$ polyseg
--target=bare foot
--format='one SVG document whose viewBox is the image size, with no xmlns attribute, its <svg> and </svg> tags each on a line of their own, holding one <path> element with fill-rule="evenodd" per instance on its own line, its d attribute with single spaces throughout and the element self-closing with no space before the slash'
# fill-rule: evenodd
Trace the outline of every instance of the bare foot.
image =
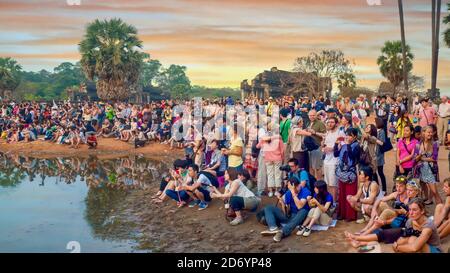
<svg viewBox="0 0 450 273">
<path fill-rule="evenodd" d="M 347 231 L 345 231 L 344 234 L 346 238 L 354 240 L 355 238 L 355 236 L 349 232 Z"/>
<path fill-rule="evenodd" d="M 350 243 L 352 246 L 352 247 L 357 248 L 358 248 L 362 245 L 361 244 L 360 242 L 355 240 L 351 240 Z"/>
</svg>

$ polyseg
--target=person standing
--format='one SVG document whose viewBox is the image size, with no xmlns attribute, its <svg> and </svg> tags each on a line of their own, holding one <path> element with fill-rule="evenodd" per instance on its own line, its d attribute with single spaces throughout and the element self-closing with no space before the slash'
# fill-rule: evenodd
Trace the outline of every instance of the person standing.
<svg viewBox="0 0 450 273">
<path fill-rule="evenodd" d="M 419 125 L 423 128 L 430 125 L 435 124 L 436 124 L 436 112 L 434 108 L 430 106 L 428 98 L 423 98 L 421 101 L 422 108 L 419 112 Z"/>
<path fill-rule="evenodd" d="M 322 147 L 322 151 L 325 156 L 323 165 L 324 181 L 327 183 L 329 191 L 333 198 L 333 200 L 337 200 L 337 189 L 338 183 L 336 175 L 336 168 L 338 164 L 338 158 L 334 156 L 334 144 L 336 143 L 339 136 L 338 123 L 338 119 L 335 117 L 327 119 L 326 123 L 327 127 L 327 131 L 325 135 Z"/>
<path fill-rule="evenodd" d="M 317 118 L 317 113 L 315 110 L 311 110 L 308 115 L 311 122 L 309 128 L 312 135 L 319 147 L 322 142 L 323 137 L 320 135 L 326 133 L 326 126 L 321 120 Z M 311 150 L 310 155 L 311 173 L 318 179 L 322 178 L 321 170 L 323 166 L 322 152 L 320 148 L 312 151 Z"/>
<path fill-rule="evenodd" d="M 339 158 L 336 170 L 336 175 L 338 179 L 339 192 L 338 203 L 338 219 L 341 220 L 354 221 L 357 217 L 357 213 L 349 204 L 346 199 L 346 195 L 356 195 L 358 187 L 357 180 L 357 166 L 360 155 L 360 147 L 358 141 L 357 142 L 358 132 L 356 128 L 349 128 L 346 132 L 345 140 L 341 138 L 338 138 L 334 146 L 334 156 Z"/>
<path fill-rule="evenodd" d="M 381 95 L 379 103 L 376 107 L 376 115 L 377 117 L 382 119 L 384 123 L 384 131 L 387 132 L 387 126 L 390 110 L 390 108 L 386 101 L 387 99 L 386 95 L 382 96 Z"/>
<path fill-rule="evenodd" d="M 446 136 L 448 129 L 448 125 L 450 118 L 450 105 L 449 100 L 447 96 L 443 96 L 441 99 L 441 104 L 439 105 L 438 112 L 437 128 L 440 145 L 444 145 L 445 143 Z"/>
</svg>

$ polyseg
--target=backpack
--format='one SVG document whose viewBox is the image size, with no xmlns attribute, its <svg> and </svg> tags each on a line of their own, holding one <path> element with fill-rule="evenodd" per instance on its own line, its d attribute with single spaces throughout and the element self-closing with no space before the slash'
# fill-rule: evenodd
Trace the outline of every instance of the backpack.
<svg viewBox="0 0 450 273">
<path fill-rule="evenodd" d="M 311 151 L 317 150 L 319 147 L 319 146 L 316 142 L 314 138 L 310 136 L 306 136 L 303 141 L 302 148 L 302 149 L 310 152 Z"/>
<path fill-rule="evenodd" d="M 309 183 L 307 185 L 308 189 L 312 192 L 310 193 L 314 193 L 314 190 L 315 184 L 317 180 L 313 175 L 308 172 Z"/>
<path fill-rule="evenodd" d="M 366 165 L 366 166 L 370 165 L 372 161 L 372 157 L 371 157 L 369 152 L 368 149 L 364 150 L 365 149 L 361 149 L 360 157 L 359 159 L 359 163 L 362 165 Z"/>
<path fill-rule="evenodd" d="M 392 146 L 391 139 L 388 137 L 387 137 L 385 142 L 380 147 L 380 149 L 379 147 L 381 153 L 385 153 L 392 150 L 393 148 L 393 144 Z"/>
</svg>

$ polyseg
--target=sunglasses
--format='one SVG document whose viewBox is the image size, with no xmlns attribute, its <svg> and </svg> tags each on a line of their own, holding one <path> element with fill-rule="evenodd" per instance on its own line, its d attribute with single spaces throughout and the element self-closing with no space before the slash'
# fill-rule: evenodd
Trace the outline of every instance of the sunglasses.
<svg viewBox="0 0 450 273">
<path fill-rule="evenodd" d="M 414 187 L 419 188 L 420 186 L 414 181 L 409 181 L 408 180 L 407 185 L 410 185 Z"/>
</svg>

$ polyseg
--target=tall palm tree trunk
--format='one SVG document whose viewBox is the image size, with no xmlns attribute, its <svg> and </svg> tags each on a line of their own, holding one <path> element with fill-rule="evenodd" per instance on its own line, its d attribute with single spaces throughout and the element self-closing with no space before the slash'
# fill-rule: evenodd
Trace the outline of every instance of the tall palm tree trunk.
<svg viewBox="0 0 450 273">
<path fill-rule="evenodd" d="M 435 68 L 435 59 L 436 55 L 435 52 L 436 32 L 436 0 L 431 0 L 432 4 L 432 32 L 431 30 L 432 36 L 432 62 L 431 85 L 431 95 L 434 94 L 434 86 L 437 84 L 434 82 Z"/>
<path fill-rule="evenodd" d="M 403 2 L 402 0 L 398 0 L 399 14 L 400 19 L 401 37 L 402 44 L 403 64 L 403 70 L 404 84 L 405 90 L 407 93 L 409 89 L 408 82 L 408 74 L 406 65 L 407 63 L 406 49 L 405 32 L 404 18 L 403 7 Z"/>
<path fill-rule="evenodd" d="M 438 64 L 439 56 L 440 26 L 441 4 L 441 0 L 433 0 L 433 13 L 432 11 L 433 17 L 432 24 L 434 25 L 433 34 L 433 59 L 432 66 L 433 64 L 432 73 L 432 95 L 434 99 L 437 95 L 438 97 L 437 90 L 437 84 Z"/>
</svg>

